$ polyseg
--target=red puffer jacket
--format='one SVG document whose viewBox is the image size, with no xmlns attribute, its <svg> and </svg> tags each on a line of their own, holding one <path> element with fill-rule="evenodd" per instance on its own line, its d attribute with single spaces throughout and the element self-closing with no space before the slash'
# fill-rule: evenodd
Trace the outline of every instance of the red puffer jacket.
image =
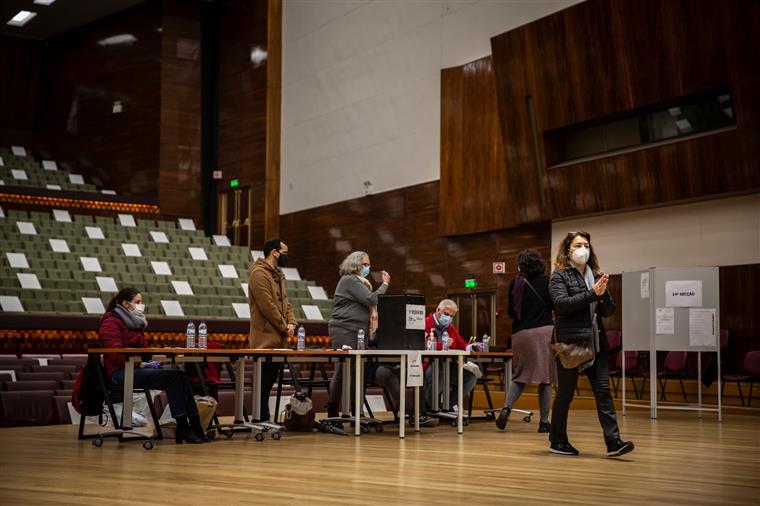
<svg viewBox="0 0 760 506">
<path fill-rule="evenodd" d="M 118 316 L 108 310 L 104 315 L 101 321 L 99 331 L 99 340 L 103 348 L 143 348 L 147 347 L 146 341 L 142 330 L 130 330 Z M 125 364 L 125 356 L 117 354 L 104 354 L 104 362 L 109 379 L 117 371 L 124 368 Z"/>
<path fill-rule="evenodd" d="M 466 350 L 467 342 L 462 338 L 453 324 L 450 324 L 446 329 L 449 335 L 450 343 L 450 350 Z M 433 312 L 425 318 L 425 335 L 427 336 L 434 327 Z M 436 332 L 437 342 L 437 349 L 442 351 L 442 342 Z M 429 366 L 430 361 L 425 361 L 422 366 L 426 371 Z"/>
</svg>

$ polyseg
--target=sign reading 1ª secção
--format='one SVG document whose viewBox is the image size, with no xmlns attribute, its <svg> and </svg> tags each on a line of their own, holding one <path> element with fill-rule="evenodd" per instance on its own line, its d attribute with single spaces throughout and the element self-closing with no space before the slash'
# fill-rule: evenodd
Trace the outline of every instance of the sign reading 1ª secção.
<svg viewBox="0 0 760 506">
<path fill-rule="evenodd" d="M 666 307 L 702 307 L 702 280 L 679 280 L 677 281 L 668 281 L 665 283 L 666 299 Z"/>
</svg>

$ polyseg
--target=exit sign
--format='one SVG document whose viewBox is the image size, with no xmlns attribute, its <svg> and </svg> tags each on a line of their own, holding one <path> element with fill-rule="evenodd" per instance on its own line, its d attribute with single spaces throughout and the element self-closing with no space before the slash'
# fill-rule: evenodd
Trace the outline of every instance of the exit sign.
<svg viewBox="0 0 760 506">
<path fill-rule="evenodd" d="M 471 289 L 472 288 L 476 288 L 477 284 L 475 279 L 465 279 L 465 288 Z"/>
<path fill-rule="evenodd" d="M 239 179 L 231 179 L 229 185 L 230 183 L 230 187 L 233 188 L 239 187 L 240 183 Z"/>
</svg>

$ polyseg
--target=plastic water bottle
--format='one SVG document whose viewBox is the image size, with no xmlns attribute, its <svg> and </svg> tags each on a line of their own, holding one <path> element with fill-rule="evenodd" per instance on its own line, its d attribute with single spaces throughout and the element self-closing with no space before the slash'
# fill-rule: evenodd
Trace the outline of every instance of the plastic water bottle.
<svg viewBox="0 0 760 506">
<path fill-rule="evenodd" d="M 207 334 L 208 334 L 206 322 L 202 320 L 198 328 L 198 338 L 197 347 L 200 349 L 207 349 Z"/>
<path fill-rule="evenodd" d="M 482 338 L 482 351 L 484 352 L 488 352 L 489 350 L 489 343 L 490 337 L 486 334 L 484 334 Z"/>
<path fill-rule="evenodd" d="M 358 330 L 357 339 L 357 349 L 360 350 L 364 350 L 365 348 L 365 333 L 363 329 Z"/>
<path fill-rule="evenodd" d="M 297 338 L 297 350 L 302 352 L 305 348 L 305 343 L 306 333 L 304 328 L 301 324 L 298 329 Z"/>
<path fill-rule="evenodd" d="M 186 348 L 195 348 L 196 329 L 193 321 L 190 321 L 187 326 L 186 335 Z"/>
<path fill-rule="evenodd" d="M 443 351 L 449 351 L 450 349 L 450 338 L 448 333 L 445 329 L 442 335 L 442 347 Z"/>
<path fill-rule="evenodd" d="M 436 351 L 437 347 L 436 342 L 435 332 L 431 329 L 430 333 L 428 334 L 427 341 L 427 350 L 430 351 Z"/>
</svg>

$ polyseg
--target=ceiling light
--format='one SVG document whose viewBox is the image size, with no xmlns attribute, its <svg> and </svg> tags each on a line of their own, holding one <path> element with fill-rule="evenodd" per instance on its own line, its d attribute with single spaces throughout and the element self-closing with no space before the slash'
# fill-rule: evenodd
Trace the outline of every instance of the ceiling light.
<svg viewBox="0 0 760 506">
<path fill-rule="evenodd" d="M 8 25 L 22 27 L 30 20 L 36 16 L 37 13 L 23 10 L 17 13 L 12 19 L 7 22 Z"/>
<path fill-rule="evenodd" d="M 56 1 L 54 0 L 34 0 L 33 4 L 43 5 L 47 6 L 50 5 Z"/>
</svg>

